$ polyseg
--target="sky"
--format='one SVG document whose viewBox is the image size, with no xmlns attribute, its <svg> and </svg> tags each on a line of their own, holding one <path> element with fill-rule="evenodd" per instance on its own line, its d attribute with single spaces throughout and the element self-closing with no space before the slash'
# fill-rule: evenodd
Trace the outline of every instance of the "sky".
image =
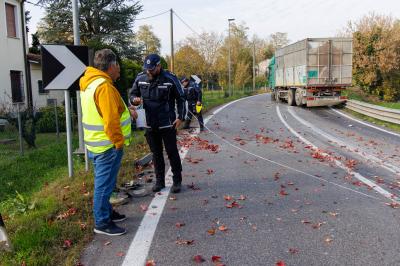
<svg viewBox="0 0 400 266">
<path fill-rule="evenodd" d="M 274 32 L 286 32 L 290 41 L 294 42 L 305 38 L 328 37 L 336 36 L 337 32 L 345 27 L 348 21 L 357 21 L 363 16 L 372 12 L 383 15 L 390 15 L 400 20 L 400 0 L 275 0 L 194 0 L 190 1 L 184 0 L 142 0 L 143 10 L 136 18 L 143 18 L 164 12 L 172 8 L 179 17 L 184 20 L 187 26 L 174 15 L 174 44 L 188 37 L 196 34 L 192 30 L 198 33 L 212 31 L 226 35 L 228 31 L 228 18 L 234 18 L 236 23 L 244 23 L 249 29 L 249 36 L 256 34 L 261 38 L 266 38 Z M 136 20 L 132 30 L 137 31 L 140 25 L 147 24 L 153 26 L 153 31 L 161 40 L 161 55 L 166 55 L 170 53 L 170 14 L 168 13 L 148 19 Z M 31 11 L 32 18 L 29 26 L 31 33 L 35 32 L 38 23 L 44 14 L 43 8 L 27 3 L 25 8 Z M 32 0 L 29 2 L 37 2 L 37 0 Z"/>
</svg>

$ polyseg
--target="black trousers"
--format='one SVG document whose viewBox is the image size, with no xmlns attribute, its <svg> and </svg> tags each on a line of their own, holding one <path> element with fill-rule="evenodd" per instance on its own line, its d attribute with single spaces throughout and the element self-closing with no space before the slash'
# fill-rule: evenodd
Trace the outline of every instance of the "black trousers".
<svg viewBox="0 0 400 266">
<path fill-rule="evenodd" d="M 195 114 L 198 120 L 199 124 L 199 125 L 201 129 L 204 128 L 204 124 L 203 117 L 201 111 L 200 113 L 196 113 L 196 103 L 194 103 L 188 102 L 188 111 L 187 118 L 185 121 L 184 127 L 187 128 L 189 127 L 194 113 L 194 116 Z"/>
<path fill-rule="evenodd" d="M 145 135 L 148 144 L 153 155 L 153 160 L 157 182 L 165 183 L 165 164 L 163 152 L 163 146 L 164 146 L 172 169 L 173 177 L 173 182 L 176 184 L 180 184 L 182 181 L 182 165 L 177 146 L 176 129 L 173 127 L 169 128 L 159 129 L 147 129 Z"/>
</svg>

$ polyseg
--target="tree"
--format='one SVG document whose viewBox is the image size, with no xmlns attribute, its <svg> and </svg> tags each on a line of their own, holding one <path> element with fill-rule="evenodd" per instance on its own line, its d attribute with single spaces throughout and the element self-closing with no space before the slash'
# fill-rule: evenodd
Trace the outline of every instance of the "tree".
<svg viewBox="0 0 400 266">
<path fill-rule="evenodd" d="M 349 22 L 347 28 L 344 32 L 353 34 L 353 77 L 355 84 L 363 88 L 366 92 L 380 96 L 383 100 L 393 101 L 400 98 L 400 24 L 399 20 L 395 20 L 391 17 L 378 15 L 372 13 L 355 22 Z"/>
<path fill-rule="evenodd" d="M 132 30 L 135 18 L 142 10 L 142 6 L 137 2 L 131 2 L 127 0 L 104 0 L 100 1 L 90 0 L 80 0 L 80 10 L 79 14 L 80 26 L 80 36 L 82 44 L 87 44 L 90 40 L 107 44 L 114 46 L 122 55 L 134 57 L 138 50 L 132 41 L 134 38 L 134 34 Z M 46 6 L 46 10 L 45 15 L 38 27 L 38 33 L 43 42 L 50 43 L 64 43 L 69 44 L 73 43 L 72 5 L 70 0 L 41 0 L 40 3 Z"/>
<path fill-rule="evenodd" d="M 216 81 L 216 69 L 215 67 L 219 50 L 222 44 L 222 35 L 215 32 L 204 32 L 197 36 L 187 37 L 179 46 L 183 46 L 187 45 L 193 48 L 203 58 L 199 63 L 203 64 L 203 72 L 202 74 L 203 84 L 206 84 L 207 88 Z"/>
<path fill-rule="evenodd" d="M 138 31 L 136 35 L 136 39 L 139 45 L 143 46 L 143 52 L 144 56 L 145 56 L 152 53 L 160 54 L 161 44 L 160 39 L 156 36 L 152 30 L 152 26 L 148 25 L 144 25 L 140 26 Z"/>
<path fill-rule="evenodd" d="M 252 48 L 251 44 L 248 39 L 247 33 L 248 29 L 245 24 L 241 24 L 231 23 L 231 38 L 226 37 L 224 40 L 223 45 L 220 47 L 216 63 L 216 72 L 218 73 L 219 81 L 220 85 L 227 87 L 228 83 L 228 60 L 229 46 L 231 50 L 231 70 L 233 85 L 238 88 L 243 86 L 251 79 L 252 73 L 251 65 L 252 63 Z"/>
<path fill-rule="evenodd" d="M 174 71 L 176 75 L 181 76 L 189 76 L 193 74 L 198 74 L 203 76 L 205 69 L 205 61 L 198 51 L 188 45 L 186 45 L 179 48 L 175 55 L 175 67 Z"/>
<path fill-rule="evenodd" d="M 289 44 L 289 40 L 287 37 L 288 34 L 287 33 L 277 32 L 272 34 L 269 37 L 270 42 L 272 46 L 275 50 L 280 48 Z"/>
<path fill-rule="evenodd" d="M 39 37 L 37 32 L 33 34 L 31 34 L 32 38 L 32 43 L 30 48 L 29 49 L 29 53 L 38 54 L 40 54 L 40 42 Z"/>
<path fill-rule="evenodd" d="M 26 33 L 29 33 L 29 28 L 28 26 L 30 21 L 32 17 L 31 18 L 30 11 L 28 10 L 26 11 L 25 12 L 25 21 Z"/>
</svg>

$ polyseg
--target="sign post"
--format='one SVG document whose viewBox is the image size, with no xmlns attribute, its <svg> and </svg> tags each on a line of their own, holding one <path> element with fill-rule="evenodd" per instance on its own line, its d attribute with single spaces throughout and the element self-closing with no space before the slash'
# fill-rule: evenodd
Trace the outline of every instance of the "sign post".
<svg viewBox="0 0 400 266">
<path fill-rule="evenodd" d="M 73 176 L 72 144 L 71 119 L 70 96 L 70 89 L 79 89 L 78 80 L 84 72 L 88 63 L 88 47 L 84 46 L 49 45 L 42 45 L 42 62 L 43 84 L 45 90 L 65 90 L 65 102 L 66 122 L 67 144 L 69 178 Z"/>
</svg>

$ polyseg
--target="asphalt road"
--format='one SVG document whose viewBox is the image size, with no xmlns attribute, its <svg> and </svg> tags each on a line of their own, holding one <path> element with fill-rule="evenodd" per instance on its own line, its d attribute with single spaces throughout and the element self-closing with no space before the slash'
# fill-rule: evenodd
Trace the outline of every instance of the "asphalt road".
<svg viewBox="0 0 400 266">
<path fill-rule="evenodd" d="M 281 261 L 285 265 L 400 265 L 400 209 L 397 203 L 400 185 L 400 138 L 361 124 L 341 116 L 329 108 L 299 108 L 271 102 L 269 95 L 265 94 L 237 101 L 217 113 L 207 122 L 208 132 L 200 133 L 197 139 L 182 131 L 179 143 L 188 148 L 184 162 L 184 191 L 175 198 L 165 192 L 152 198 L 134 199 L 132 203 L 119 209 L 130 217 L 123 225 L 130 231 L 127 235 L 120 237 L 96 236 L 83 255 L 81 262 L 86 265 L 143 265 L 144 261 L 154 261 L 155 265 L 197 265 L 193 258 L 199 254 L 205 261 L 200 265 L 218 265 L 212 261 L 212 256 L 219 256 L 221 265 L 275 265 Z M 145 217 L 141 206 L 149 206 Z"/>
</svg>

